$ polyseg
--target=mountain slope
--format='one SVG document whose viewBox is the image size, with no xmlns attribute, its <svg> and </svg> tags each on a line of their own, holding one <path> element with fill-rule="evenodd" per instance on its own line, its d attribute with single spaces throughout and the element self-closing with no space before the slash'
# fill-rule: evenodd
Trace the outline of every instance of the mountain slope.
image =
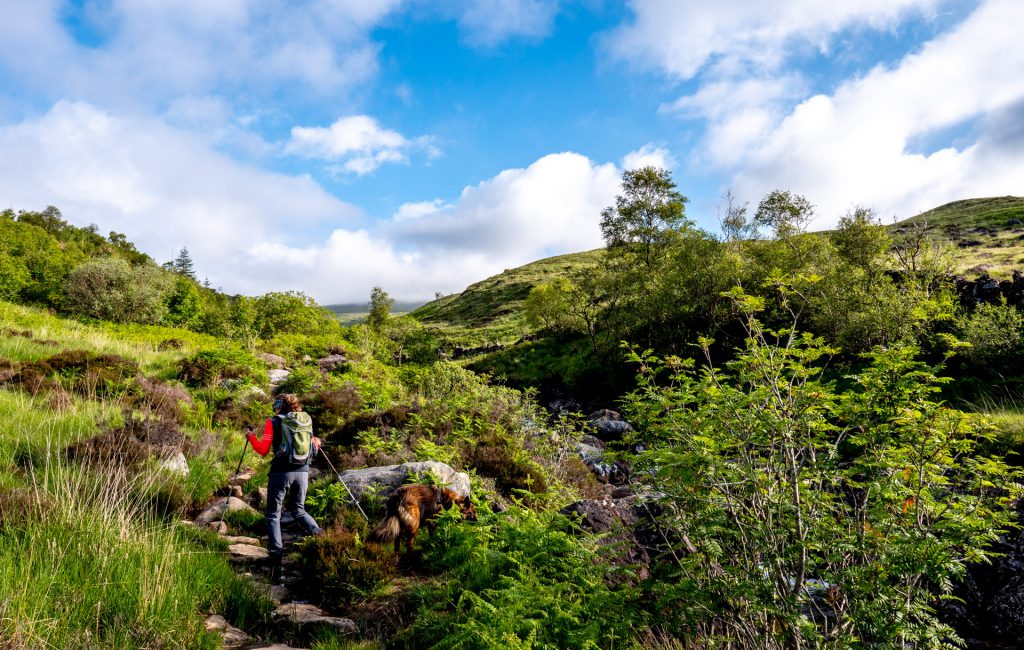
<svg viewBox="0 0 1024 650">
<path fill-rule="evenodd" d="M 604 250 L 599 249 L 544 259 L 501 273 L 469 286 L 465 291 L 430 302 L 410 313 L 417 319 L 467 345 L 479 345 L 496 342 L 510 343 L 529 333 L 522 311 L 523 302 L 532 287 L 599 261 Z M 927 226 L 927 238 L 948 241 L 959 249 L 957 271 L 965 273 L 987 272 L 995 276 L 1008 276 L 1012 269 L 1024 266 L 1024 197 L 1007 196 L 961 200 L 949 203 L 888 226 L 894 237 L 910 232 L 914 226 Z"/>
</svg>

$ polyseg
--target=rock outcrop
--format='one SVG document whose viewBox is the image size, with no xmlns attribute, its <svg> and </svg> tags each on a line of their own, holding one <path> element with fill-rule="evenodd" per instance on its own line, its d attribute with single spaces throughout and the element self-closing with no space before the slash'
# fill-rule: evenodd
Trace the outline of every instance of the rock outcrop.
<svg viewBox="0 0 1024 650">
<path fill-rule="evenodd" d="M 360 469 L 348 470 L 341 473 L 341 478 L 357 500 L 362 500 L 370 486 L 381 486 L 376 488 L 386 495 L 405 482 L 409 476 L 433 474 L 437 476 L 443 485 L 463 497 L 468 496 L 470 492 L 470 480 L 467 474 L 456 471 L 445 463 L 430 461 L 423 461 Z"/>
</svg>

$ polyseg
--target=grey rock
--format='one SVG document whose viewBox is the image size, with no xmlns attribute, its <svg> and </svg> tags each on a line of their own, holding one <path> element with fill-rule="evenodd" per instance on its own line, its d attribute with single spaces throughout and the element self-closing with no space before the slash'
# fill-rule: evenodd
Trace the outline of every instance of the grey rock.
<svg viewBox="0 0 1024 650">
<path fill-rule="evenodd" d="M 318 359 L 317 364 L 321 371 L 326 371 L 328 372 L 333 370 L 342 369 L 350 363 L 349 359 L 343 355 L 335 354 Z"/>
<path fill-rule="evenodd" d="M 238 628 L 231 626 L 221 615 L 211 615 L 205 621 L 205 626 L 207 631 L 216 631 L 220 633 L 222 639 L 223 647 L 228 648 L 239 648 L 250 640 L 250 636 Z"/>
<path fill-rule="evenodd" d="M 219 537 L 230 544 L 245 544 L 254 546 L 258 546 L 260 543 L 258 539 L 246 536 L 240 536 L 222 535 Z"/>
<path fill-rule="evenodd" d="M 206 527 L 211 529 L 215 532 L 219 534 L 226 534 L 228 531 L 228 527 L 226 523 L 220 520 L 206 523 Z"/>
<path fill-rule="evenodd" d="M 445 486 L 463 497 L 468 496 L 470 492 L 470 480 L 467 474 L 456 471 L 445 463 L 433 461 L 422 461 L 396 465 L 350 470 L 341 473 L 341 478 L 357 500 L 362 500 L 371 486 L 378 486 L 382 494 L 387 494 L 404 483 L 408 477 L 415 474 L 424 475 L 431 473 L 435 474 Z"/>
<path fill-rule="evenodd" d="M 272 369 L 268 371 L 268 377 L 269 383 L 273 386 L 277 386 L 284 382 L 290 375 L 290 371 L 282 369 Z"/>
<path fill-rule="evenodd" d="M 230 544 L 228 548 L 232 560 L 244 562 L 249 562 L 265 560 L 269 557 L 269 553 L 266 548 L 250 544 Z"/>
<path fill-rule="evenodd" d="M 252 473 L 243 471 L 233 476 L 229 481 L 229 485 L 235 486 L 238 485 L 242 485 L 248 481 L 252 479 Z"/>
<path fill-rule="evenodd" d="M 286 359 L 278 355 L 270 353 L 260 353 L 255 356 L 267 363 L 271 368 L 278 369 L 284 368 L 287 363 Z"/>
<path fill-rule="evenodd" d="M 276 620 L 302 628 L 313 626 L 327 626 L 339 632 L 350 634 L 354 634 L 358 632 L 357 626 L 351 619 L 331 616 L 316 606 L 304 603 L 289 603 L 278 606 L 272 615 Z"/>
<path fill-rule="evenodd" d="M 576 446 L 576 450 L 580 457 L 585 462 L 599 462 L 603 455 L 602 449 L 580 442 Z"/>
<path fill-rule="evenodd" d="M 186 459 L 183 453 L 179 451 L 169 457 L 160 460 L 158 464 L 159 469 L 175 474 L 183 476 L 188 476 L 190 470 Z"/>
<path fill-rule="evenodd" d="M 239 498 L 231 497 L 224 499 L 218 498 L 215 502 L 208 507 L 194 520 L 197 525 L 202 527 L 222 519 L 225 512 L 230 511 L 241 510 L 256 513 L 254 509 Z"/>
</svg>

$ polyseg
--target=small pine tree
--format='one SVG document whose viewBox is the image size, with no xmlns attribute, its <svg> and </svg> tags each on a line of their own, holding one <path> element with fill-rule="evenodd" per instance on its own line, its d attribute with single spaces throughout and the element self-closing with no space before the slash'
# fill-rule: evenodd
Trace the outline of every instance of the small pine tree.
<svg viewBox="0 0 1024 650">
<path fill-rule="evenodd" d="M 186 247 L 182 247 L 178 255 L 172 263 L 174 272 L 196 281 L 196 276 L 193 261 Z"/>
</svg>

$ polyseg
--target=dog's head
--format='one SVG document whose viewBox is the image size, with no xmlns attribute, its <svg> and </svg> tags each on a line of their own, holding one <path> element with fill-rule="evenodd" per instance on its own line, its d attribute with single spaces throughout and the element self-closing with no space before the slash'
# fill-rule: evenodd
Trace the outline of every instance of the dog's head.
<svg viewBox="0 0 1024 650">
<path fill-rule="evenodd" d="M 477 515 L 476 509 L 470 497 L 462 497 L 453 491 L 446 488 L 442 492 L 442 506 L 447 509 L 454 505 L 458 506 L 463 519 L 470 521 L 477 521 Z"/>
</svg>

